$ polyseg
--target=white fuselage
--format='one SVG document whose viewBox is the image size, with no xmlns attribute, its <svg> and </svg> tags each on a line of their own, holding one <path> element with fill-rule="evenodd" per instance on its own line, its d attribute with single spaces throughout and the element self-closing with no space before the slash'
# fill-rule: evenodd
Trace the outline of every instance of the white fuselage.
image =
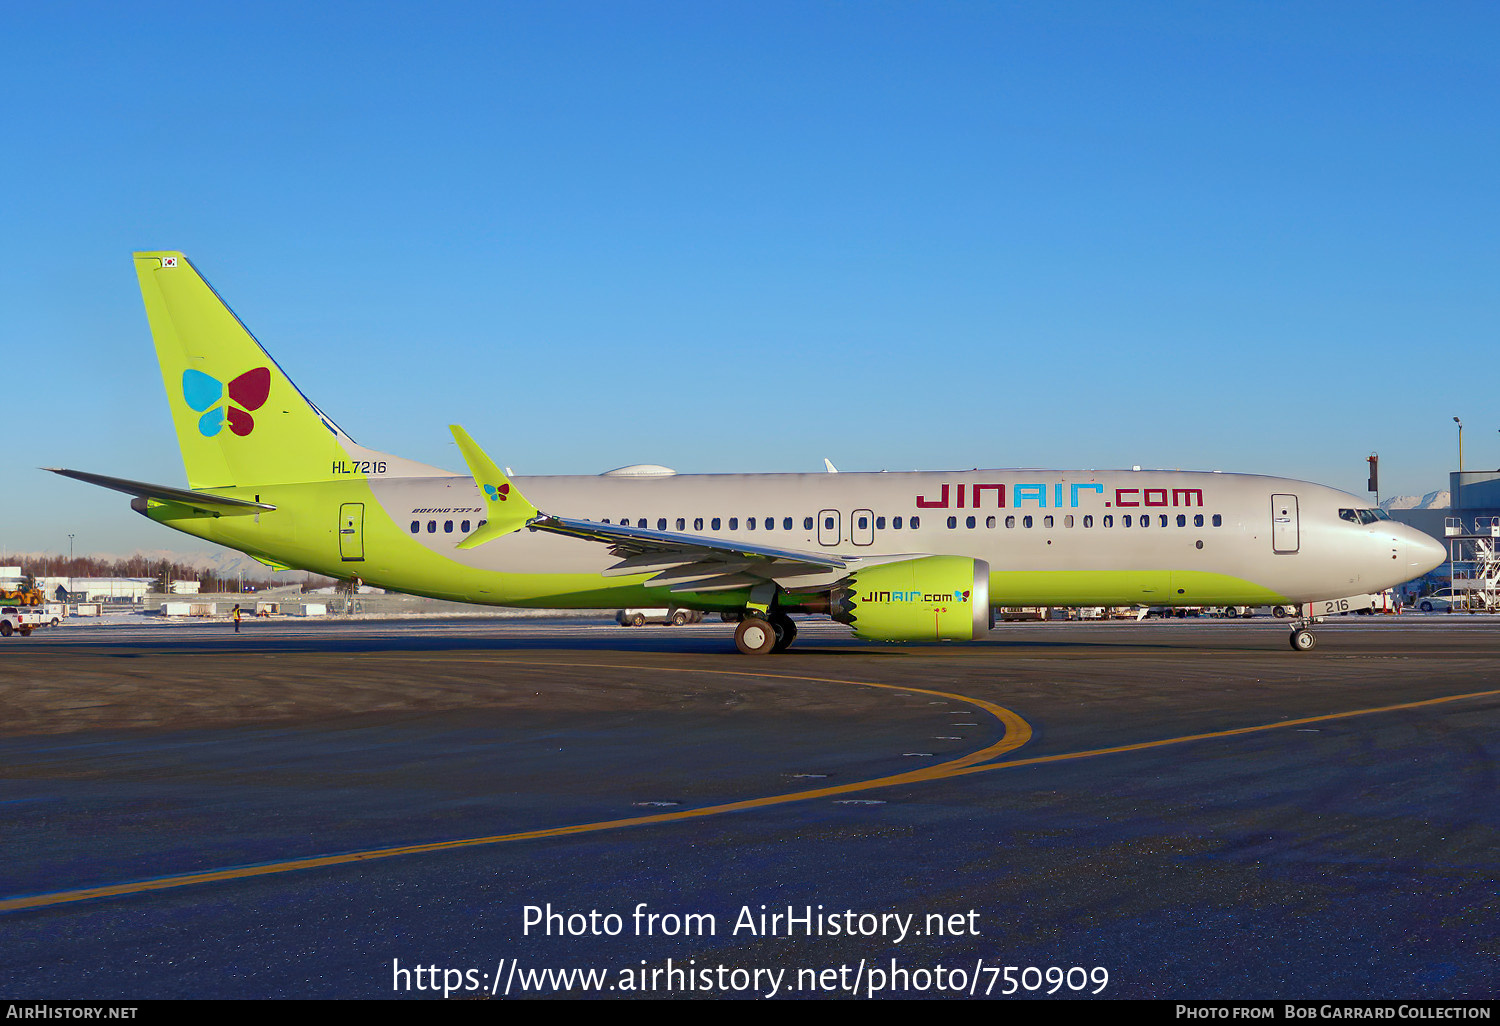
<svg viewBox="0 0 1500 1026">
<path fill-rule="evenodd" d="M 1196 604 L 1193 587 L 1173 588 L 1170 576 L 1213 578 L 1252 584 L 1240 601 L 1276 598 L 1299 602 L 1381 590 L 1421 574 L 1443 559 L 1442 547 L 1422 533 L 1387 519 L 1365 524 L 1340 513 L 1369 507 L 1354 495 L 1306 482 L 1247 475 L 1166 471 L 1069 472 L 1029 470 L 959 472 L 545 477 L 515 479 L 517 486 L 544 513 L 769 546 L 867 559 L 902 554 L 952 554 L 985 560 L 995 576 L 994 604 L 1024 604 L 1029 601 Z M 471 477 L 432 478 L 371 478 L 371 489 L 388 516 L 431 552 L 474 569 L 521 575 L 596 574 L 618 561 L 604 545 L 527 530 L 467 552 L 453 547 L 484 515 L 484 503 Z M 1202 601 L 1229 602 L 1225 584 Z"/>
</svg>

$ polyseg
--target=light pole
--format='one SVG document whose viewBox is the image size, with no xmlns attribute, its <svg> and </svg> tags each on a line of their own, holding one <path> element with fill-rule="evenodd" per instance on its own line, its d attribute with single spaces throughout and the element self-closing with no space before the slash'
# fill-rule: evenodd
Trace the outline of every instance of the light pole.
<svg viewBox="0 0 1500 1026">
<path fill-rule="evenodd" d="M 1462 450 L 1462 437 L 1463 421 L 1455 415 L 1453 419 L 1458 426 L 1458 473 L 1454 480 L 1454 493 L 1450 499 L 1450 505 L 1457 516 L 1462 517 L 1461 501 L 1462 497 L 1462 475 L 1463 471 Z"/>
</svg>

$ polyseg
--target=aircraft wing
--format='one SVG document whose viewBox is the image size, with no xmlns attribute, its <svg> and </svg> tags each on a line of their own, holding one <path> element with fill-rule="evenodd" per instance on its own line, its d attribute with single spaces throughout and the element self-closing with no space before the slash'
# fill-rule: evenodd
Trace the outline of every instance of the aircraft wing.
<svg viewBox="0 0 1500 1026">
<path fill-rule="evenodd" d="M 60 475 L 141 498 L 175 503 L 203 513 L 219 516 L 254 514 L 277 509 L 274 505 L 216 495 L 209 493 L 154 484 L 59 468 L 42 468 Z"/>
<path fill-rule="evenodd" d="M 774 581 L 789 590 L 824 585 L 845 576 L 861 559 L 742 543 L 720 539 L 540 514 L 526 525 L 532 529 L 606 544 L 620 561 L 602 572 L 607 577 L 654 573 L 646 585 L 667 588 L 675 592 L 703 592 L 739 589 Z"/>
</svg>

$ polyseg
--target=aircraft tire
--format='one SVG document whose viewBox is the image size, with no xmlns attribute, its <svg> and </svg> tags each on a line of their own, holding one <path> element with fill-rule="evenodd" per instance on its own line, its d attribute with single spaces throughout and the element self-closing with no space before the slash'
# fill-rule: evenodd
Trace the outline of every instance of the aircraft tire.
<svg viewBox="0 0 1500 1026">
<path fill-rule="evenodd" d="M 1299 629 L 1292 632 L 1289 639 L 1291 647 L 1296 651 L 1303 652 L 1312 650 L 1316 645 L 1316 638 L 1311 631 L 1304 629 Z"/>
<path fill-rule="evenodd" d="M 778 633 L 771 623 L 759 617 L 748 616 L 738 624 L 735 634 L 736 646 L 743 655 L 765 655 L 774 651 L 779 639 Z"/>
<path fill-rule="evenodd" d="M 773 614 L 771 623 L 777 634 L 777 640 L 772 650 L 774 654 L 785 651 L 792 644 L 796 637 L 797 631 L 794 621 L 784 613 Z"/>
</svg>

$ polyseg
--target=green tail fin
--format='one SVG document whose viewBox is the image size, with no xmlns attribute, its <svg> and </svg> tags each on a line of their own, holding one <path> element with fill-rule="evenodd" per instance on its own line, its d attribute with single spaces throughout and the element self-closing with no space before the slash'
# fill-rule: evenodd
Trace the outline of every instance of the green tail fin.
<svg viewBox="0 0 1500 1026">
<path fill-rule="evenodd" d="M 182 253 L 174 252 L 137 252 L 133 257 L 190 487 L 194 489 L 332 480 L 340 461 L 348 461 L 354 445 L 324 414 L 308 401 Z"/>
</svg>

